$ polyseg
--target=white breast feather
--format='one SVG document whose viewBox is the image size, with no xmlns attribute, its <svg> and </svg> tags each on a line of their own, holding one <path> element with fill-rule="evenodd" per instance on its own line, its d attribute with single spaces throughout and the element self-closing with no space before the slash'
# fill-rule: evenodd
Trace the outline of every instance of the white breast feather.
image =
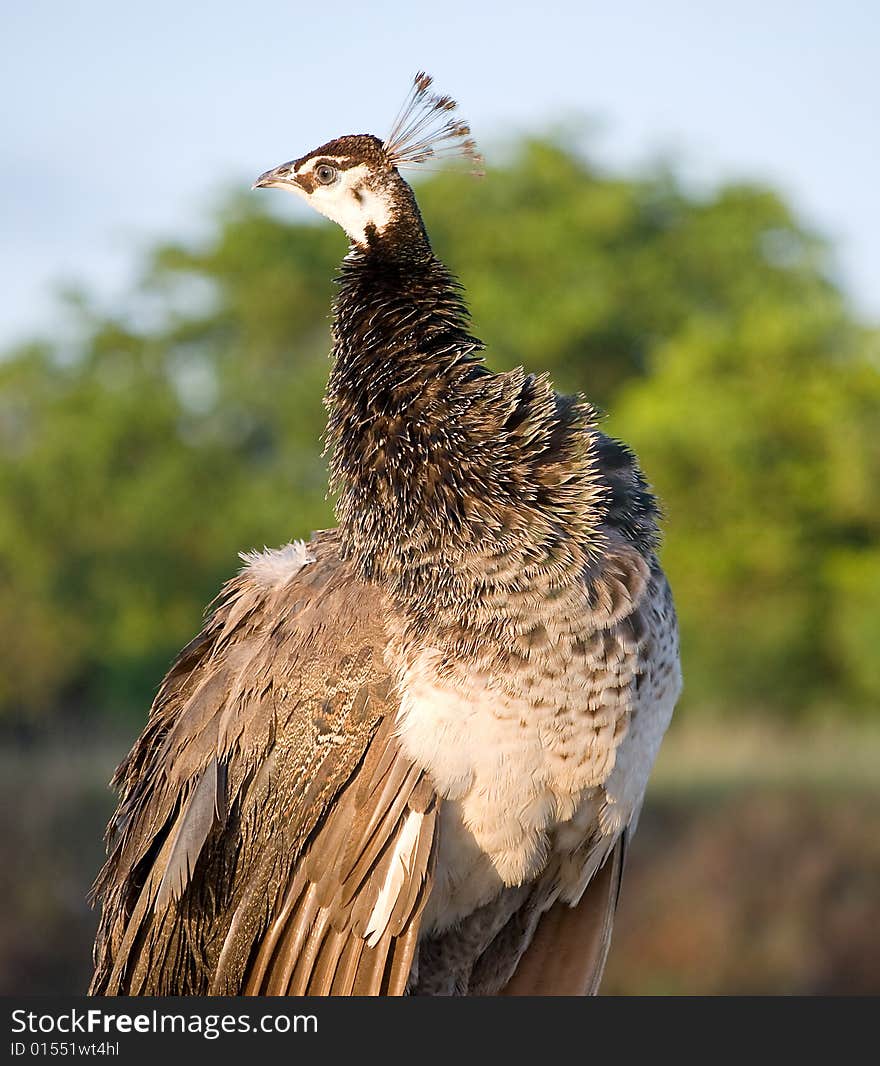
<svg viewBox="0 0 880 1066">
<path fill-rule="evenodd" d="M 650 772 L 681 687 L 674 615 L 660 603 L 653 611 L 652 652 L 642 660 L 640 646 L 622 637 L 611 654 L 603 642 L 595 660 L 584 656 L 580 666 L 543 676 L 525 671 L 523 696 L 516 696 L 496 678 L 476 673 L 455 685 L 440 680 L 439 652 L 425 648 L 402 675 L 398 733 L 402 749 L 415 764 L 426 768 L 443 800 L 435 885 L 424 916 L 423 931 L 439 931 L 493 898 L 504 885 L 520 885 L 542 874 L 552 851 L 563 861 L 560 888 L 564 899 L 574 903 L 624 827 L 635 824 Z"/>
</svg>

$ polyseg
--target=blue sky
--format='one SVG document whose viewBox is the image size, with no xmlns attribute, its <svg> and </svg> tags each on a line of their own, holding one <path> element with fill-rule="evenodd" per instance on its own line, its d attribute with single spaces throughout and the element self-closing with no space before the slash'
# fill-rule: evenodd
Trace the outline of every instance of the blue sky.
<svg viewBox="0 0 880 1066">
<path fill-rule="evenodd" d="M 83 282 L 109 301 L 137 276 L 139 254 L 155 237 L 197 234 L 226 189 L 341 132 L 385 132 L 416 68 L 431 70 L 440 88 L 456 96 L 483 146 L 563 118 L 585 115 L 601 120 L 597 154 L 611 166 L 629 166 L 661 154 L 677 156 L 693 181 L 748 177 L 775 183 L 838 249 L 839 276 L 860 310 L 880 320 L 880 130 L 877 77 L 880 60 L 880 12 L 867 1 L 726 3 L 641 0 L 614 3 L 406 2 L 192 2 L 105 0 L 33 0 L 3 8 L 0 127 L 0 346 L 53 325 L 53 289 L 62 282 Z"/>
</svg>

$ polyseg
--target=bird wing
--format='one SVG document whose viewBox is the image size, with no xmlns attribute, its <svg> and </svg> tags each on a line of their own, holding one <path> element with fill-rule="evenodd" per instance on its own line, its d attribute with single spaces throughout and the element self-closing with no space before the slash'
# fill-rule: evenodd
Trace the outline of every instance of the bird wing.
<svg viewBox="0 0 880 1066">
<path fill-rule="evenodd" d="M 432 788 L 422 772 L 400 757 L 390 717 L 385 719 L 357 775 L 347 784 L 305 852 L 246 971 L 243 992 L 252 995 L 402 995 L 406 989 L 417 941 L 420 917 L 429 892 L 435 857 L 437 801 Z M 222 959 L 213 989 L 221 995 L 227 983 Z"/>
<path fill-rule="evenodd" d="M 183 650 L 160 688 L 146 727 L 114 778 L 121 800 L 108 829 L 108 858 L 93 893 L 104 902 L 95 949 L 94 994 L 403 993 L 434 864 L 437 799 L 423 775 L 402 756 L 392 732 L 397 706 L 391 674 L 385 664 L 384 603 L 380 592 L 361 583 L 339 554 L 337 536 L 330 531 L 304 544 L 250 558 L 244 571 L 229 583 L 200 635 Z"/>
<path fill-rule="evenodd" d="M 617 840 L 603 866 L 592 878 L 577 904 L 573 906 L 559 899 L 541 915 L 530 943 L 519 962 L 513 975 L 499 994 L 518 996 L 581 996 L 598 994 L 610 946 L 613 924 L 619 898 L 625 854 L 626 830 Z"/>
</svg>

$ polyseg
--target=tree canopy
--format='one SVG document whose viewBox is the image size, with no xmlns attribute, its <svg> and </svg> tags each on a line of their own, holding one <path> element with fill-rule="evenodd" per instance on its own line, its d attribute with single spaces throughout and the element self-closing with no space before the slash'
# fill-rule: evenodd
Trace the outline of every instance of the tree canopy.
<svg viewBox="0 0 880 1066">
<path fill-rule="evenodd" d="M 634 446 L 667 514 L 663 553 L 681 616 L 687 706 L 796 715 L 831 704 L 859 714 L 880 698 L 880 436 L 880 334 L 859 320 L 829 275 L 829 250 L 773 189 L 739 183 L 696 196 L 665 167 L 637 177 L 612 176 L 552 139 L 526 139 L 479 184 L 453 173 L 428 176 L 417 190 L 435 250 L 463 281 L 490 367 L 548 370 L 562 391 L 581 391 L 607 413 L 607 429 Z M 50 720 L 56 715 L 143 714 L 166 666 L 198 627 L 204 607 L 238 564 L 237 551 L 302 536 L 333 523 L 321 443 L 333 275 L 345 249 L 345 237 L 327 222 L 281 221 L 257 195 L 233 198 L 219 214 L 209 241 L 156 247 L 142 285 L 112 317 L 85 308 L 71 335 L 20 347 L 0 361 L 0 711 L 7 721 Z"/>
</svg>

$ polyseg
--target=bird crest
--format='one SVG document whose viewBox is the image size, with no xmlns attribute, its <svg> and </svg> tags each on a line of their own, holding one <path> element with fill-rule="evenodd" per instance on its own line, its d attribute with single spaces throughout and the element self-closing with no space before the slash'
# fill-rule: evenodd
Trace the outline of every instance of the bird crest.
<svg viewBox="0 0 880 1066">
<path fill-rule="evenodd" d="M 420 167 L 430 161 L 460 157 L 466 158 L 471 162 L 474 174 L 482 175 L 483 160 L 472 137 L 469 125 L 453 115 L 458 105 L 450 96 L 431 92 L 433 78 L 423 71 L 419 71 L 383 145 L 386 156 L 393 166 L 400 168 Z"/>
</svg>

